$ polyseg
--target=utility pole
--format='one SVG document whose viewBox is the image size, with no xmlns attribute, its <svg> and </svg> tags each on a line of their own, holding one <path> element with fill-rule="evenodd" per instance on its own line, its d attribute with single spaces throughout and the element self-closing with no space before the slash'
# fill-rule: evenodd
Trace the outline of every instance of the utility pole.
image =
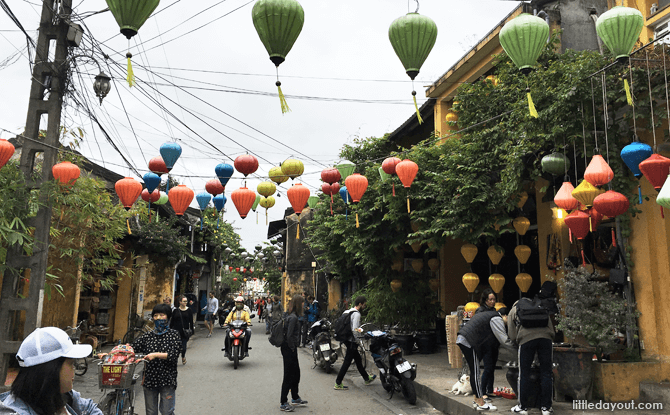
<svg viewBox="0 0 670 415">
<path fill-rule="evenodd" d="M 29 189 L 40 189 L 44 183 L 52 179 L 52 167 L 57 160 L 58 152 L 62 102 L 67 80 L 68 67 L 67 63 L 68 47 L 67 35 L 73 0 L 43 0 L 42 10 L 37 43 L 25 132 L 25 136 L 33 140 L 23 140 L 20 167 Z M 0 388 L 3 388 L 10 359 L 18 350 L 22 339 L 41 325 L 42 303 L 46 276 L 50 226 L 52 209 L 48 203 L 39 209 L 27 225 L 34 228 L 34 244 L 32 255 L 25 256 L 23 246 L 14 246 L 8 251 L 6 264 L 9 268 L 4 274 L 0 295 Z M 39 133 L 41 120 L 46 124 L 46 137 L 40 138 Z M 27 293 L 22 278 L 29 279 Z"/>
</svg>

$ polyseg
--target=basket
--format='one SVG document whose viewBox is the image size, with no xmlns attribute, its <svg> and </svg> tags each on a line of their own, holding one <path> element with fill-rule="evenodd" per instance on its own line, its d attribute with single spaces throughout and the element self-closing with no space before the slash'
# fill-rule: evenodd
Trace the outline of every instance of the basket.
<svg viewBox="0 0 670 415">
<path fill-rule="evenodd" d="M 132 384 L 133 377 L 135 370 L 135 368 L 139 362 L 137 362 L 126 364 L 105 364 L 101 362 L 98 365 L 98 371 L 99 389 L 124 389 L 129 388 Z"/>
<path fill-rule="evenodd" d="M 458 330 L 459 330 L 458 315 L 448 315 L 445 319 L 446 332 L 448 355 L 449 363 L 451 364 L 451 368 L 463 368 L 463 358 L 461 350 L 456 343 Z"/>
</svg>

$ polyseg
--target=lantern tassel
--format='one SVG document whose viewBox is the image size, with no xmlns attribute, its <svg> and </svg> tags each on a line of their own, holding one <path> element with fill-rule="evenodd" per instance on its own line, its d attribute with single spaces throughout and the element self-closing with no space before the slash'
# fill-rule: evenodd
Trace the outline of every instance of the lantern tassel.
<svg viewBox="0 0 670 415">
<path fill-rule="evenodd" d="M 395 189 L 395 185 L 396 184 L 392 183 L 392 196 L 395 197 L 396 195 Z"/>
<path fill-rule="evenodd" d="M 642 204 L 642 200 L 641 187 L 642 186 L 638 185 L 638 195 L 639 203 L 637 204 Z"/>
<path fill-rule="evenodd" d="M 534 105 L 530 91 L 528 91 L 527 94 L 528 104 L 529 108 L 529 112 L 532 117 L 537 118 L 539 116 Z"/>
<path fill-rule="evenodd" d="M 423 120 L 420 114 L 420 113 L 416 98 L 416 91 L 412 91 L 413 99 L 416 113 L 419 124 L 423 124 Z"/>
<path fill-rule="evenodd" d="M 612 246 L 614 247 L 618 246 L 617 245 L 616 239 L 615 232 L 614 228 L 611 229 L 612 239 Z"/>
<path fill-rule="evenodd" d="M 624 79 L 624 85 L 627 101 L 628 105 L 632 106 L 634 105 L 630 88 L 629 84 L 627 79 Z"/>
<path fill-rule="evenodd" d="M 133 87 L 135 84 L 135 78 L 133 70 L 131 61 L 132 55 L 129 51 L 126 55 L 127 59 L 127 81 L 129 85 L 129 87 Z"/>
<path fill-rule="evenodd" d="M 268 211 L 266 208 L 266 227 L 268 224 Z"/>
<path fill-rule="evenodd" d="M 288 105 L 282 90 L 281 87 L 281 82 L 277 80 L 276 85 L 278 88 L 278 94 L 280 101 L 281 108 L 282 114 L 284 114 L 291 111 Z"/>
<path fill-rule="evenodd" d="M 590 232 L 593 232 L 593 225 L 592 218 L 589 214 L 589 226 Z"/>
<path fill-rule="evenodd" d="M 409 196 L 407 196 L 407 209 L 408 213 L 411 213 L 410 207 L 410 203 Z"/>
<path fill-rule="evenodd" d="M 296 239 L 300 239 L 300 230 L 299 232 L 300 226 L 298 221 L 297 226 L 297 230 Z M 299 221 L 299 218 L 298 219 Z"/>
<path fill-rule="evenodd" d="M 127 224 L 128 234 L 132 235 L 132 232 L 129 224 L 129 220 L 127 217 Z"/>
<path fill-rule="evenodd" d="M 167 195 L 169 192 L 170 185 L 169 176 L 169 172 L 168 174 L 166 184 L 166 191 L 165 191 Z"/>
<path fill-rule="evenodd" d="M 256 224 L 258 224 L 258 211 L 256 211 Z"/>
<path fill-rule="evenodd" d="M 584 251 L 582 247 L 581 252 L 581 254 L 584 268 L 586 266 L 585 257 Z"/>
<path fill-rule="evenodd" d="M 569 240 L 571 244 L 573 242 L 572 237 L 572 233 L 570 229 L 569 230 Z"/>
<path fill-rule="evenodd" d="M 331 199 L 330 206 L 331 216 L 333 215 L 333 211 L 332 207 L 333 203 L 333 195 L 331 192 Z"/>
<path fill-rule="evenodd" d="M 356 211 L 356 228 L 359 228 L 359 223 L 358 214 Z"/>
</svg>

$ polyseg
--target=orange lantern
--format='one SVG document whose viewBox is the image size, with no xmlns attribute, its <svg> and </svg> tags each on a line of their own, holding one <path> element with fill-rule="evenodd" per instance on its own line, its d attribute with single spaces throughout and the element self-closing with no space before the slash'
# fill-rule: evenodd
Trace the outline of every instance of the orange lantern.
<svg viewBox="0 0 670 415">
<path fill-rule="evenodd" d="M 414 253 L 418 253 L 421 248 L 421 243 L 419 242 L 415 242 L 410 245 Z"/>
<path fill-rule="evenodd" d="M 462 281 L 468 291 L 468 292 L 472 293 L 477 287 L 479 283 L 479 278 L 477 274 L 473 273 L 467 273 L 462 276 Z"/>
<path fill-rule="evenodd" d="M 531 254 L 531 249 L 529 246 L 525 245 L 518 245 L 515 249 L 514 251 L 515 255 L 521 264 L 526 264 Z"/>
<path fill-rule="evenodd" d="M 668 176 L 670 169 L 670 159 L 667 158 L 658 154 L 654 154 L 639 164 L 639 169 L 656 190 L 660 190 Z"/>
<path fill-rule="evenodd" d="M 564 210 L 568 211 L 573 210 L 578 208 L 580 202 L 571 194 L 575 189 L 571 182 L 565 181 L 557 193 L 554 198 L 554 202 L 556 206 Z"/>
<path fill-rule="evenodd" d="M 526 293 L 529 289 L 532 283 L 532 276 L 526 273 L 521 273 L 516 276 L 515 280 L 517 284 L 522 292 L 522 293 Z"/>
<path fill-rule="evenodd" d="M 438 270 L 440 263 L 439 259 L 435 258 L 432 258 L 428 260 L 428 265 L 431 271 L 435 271 Z"/>
<path fill-rule="evenodd" d="M 518 217 L 513 220 L 513 226 L 518 233 L 522 236 L 526 233 L 530 225 L 530 221 L 528 218 L 522 217 Z"/>
<path fill-rule="evenodd" d="M 391 288 L 394 293 L 399 291 L 402 287 L 402 281 L 397 279 L 393 279 L 390 284 Z"/>
<path fill-rule="evenodd" d="M 0 139 L 0 170 L 8 162 L 13 155 L 15 151 L 15 147 L 8 141 L 4 139 Z"/>
<path fill-rule="evenodd" d="M 517 204 L 518 209 L 522 209 L 529 197 L 527 192 L 524 191 L 520 193 L 520 198 Z"/>
<path fill-rule="evenodd" d="M 74 164 L 68 161 L 65 161 L 60 163 L 56 164 L 52 167 L 52 172 L 55 179 L 59 181 L 63 185 L 67 185 L 71 186 L 75 184 L 77 180 L 80 176 L 80 168 Z"/>
<path fill-rule="evenodd" d="M 505 279 L 504 276 L 498 273 L 493 273 L 489 278 L 489 284 L 495 293 L 500 293 L 505 283 Z"/>
<path fill-rule="evenodd" d="M 296 184 L 287 190 L 287 196 L 295 212 L 298 217 L 296 239 L 300 239 L 300 232 L 299 234 L 300 226 L 300 215 L 305 206 L 310 195 L 309 189 L 305 186 L 299 183 Z"/>
<path fill-rule="evenodd" d="M 172 188 L 169 191 L 168 196 L 171 206 L 175 210 L 175 215 L 182 216 L 185 212 L 194 198 L 194 194 L 193 190 L 182 184 Z"/>
<path fill-rule="evenodd" d="M 593 206 L 600 213 L 611 218 L 625 213 L 628 211 L 630 203 L 627 197 L 620 193 L 610 190 L 598 196 L 594 199 Z"/>
<path fill-rule="evenodd" d="M 366 177 L 358 173 L 353 174 L 348 176 L 345 180 L 345 185 L 349 194 L 351 195 L 353 202 L 359 202 L 366 190 L 368 186 L 368 181 Z M 356 212 L 356 227 L 359 228 L 359 223 L 358 212 Z"/>
<path fill-rule="evenodd" d="M 414 180 L 418 172 L 418 165 L 414 162 L 408 159 L 406 159 L 396 165 L 396 173 L 403 184 L 405 188 L 409 188 Z M 409 194 L 407 196 L 407 203 L 408 213 L 410 213 L 410 209 Z"/>
<path fill-rule="evenodd" d="M 163 156 L 156 156 L 151 159 L 148 164 L 148 167 L 150 171 L 160 176 L 165 173 L 169 173 L 169 171 L 166 166 L 165 162 L 162 157 Z"/>
<path fill-rule="evenodd" d="M 471 244 L 466 244 L 461 247 L 461 252 L 464 258 L 468 264 L 471 264 L 474 260 L 477 254 L 478 250 L 478 249 L 475 245 Z"/>
<path fill-rule="evenodd" d="M 254 203 L 256 199 L 256 193 L 246 187 L 242 187 L 232 192 L 231 198 L 242 219 L 246 218 L 249 211 Z"/>
<path fill-rule="evenodd" d="M 142 184 L 138 181 L 133 178 L 129 177 L 125 177 L 124 179 L 121 179 L 115 183 L 115 190 L 126 210 L 129 210 L 140 195 L 142 191 Z"/>
<path fill-rule="evenodd" d="M 614 173 L 608 164 L 601 155 L 597 154 L 592 157 L 592 159 L 584 173 L 584 179 L 595 186 L 602 186 L 610 182 L 614 178 Z"/>
<path fill-rule="evenodd" d="M 487 254 L 489 258 L 494 265 L 498 265 L 500 262 L 505 253 L 503 248 L 497 245 L 491 245 L 487 250 Z"/>
<path fill-rule="evenodd" d="M 391 175 L 396 174 L 396 166 L 402 161 L 396 157 L 388 157 L 383 161 L 382 165 L 382 169 L 386 174 Z M 395 197 L 395 184 L 393 180 L 391 180 L 392 184 L 392 193 Z"/>
<path fill-rule="evenodd" d="M 572 242 L 572 234 L 579 239 L 583 239 L 589 232 L 590 224 L 589 215 L 582 211 L 577 210 L 568 215 L 564 220 L 565 224 L 567 225 L 570 230 L 570 239 Z"/>
</svg>

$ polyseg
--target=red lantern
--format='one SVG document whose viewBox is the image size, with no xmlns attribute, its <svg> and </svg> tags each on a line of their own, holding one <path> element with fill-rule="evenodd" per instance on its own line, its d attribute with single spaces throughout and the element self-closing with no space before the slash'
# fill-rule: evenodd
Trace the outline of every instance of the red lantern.
<svg viewBox="0 0 670 415">
<path fill-rule="evenodd" d="M 418 171 L 418 165 L 414 162 L 410 160 L 406 159 L 396 165 L 396 173 L 400 179 L 403 184 L 405 188 L 409 188 L 415 178 Z M 409 193 L 407 196 L 407 205 L 408 213 L 410 213 L 410 208 Z"/>
<path fill-rule="evenodd" d="M 257 281 L 257 278 L 255 277 L 252 279 L 255 281 Z"/>
<path fill-rule="evenodd" d="M 567 211 L 573 210 L 578 208 L 579 204 L 578 200 L 571 195 L 575 187 L 569 181 L 565 181 L 557 193 L 554 198 L 554 202 L 558 207 Z"/>
<path fill-rule="evenodd" d="M 206 191 L 214 196 L 216 196 L 219 194 L 224 193 L 225 189 L 225 188 L 221 183 L 219 179 L 218 178 L 216 179 L 211 179 L 206 182 L 205 189 Z"/>
<path fill-rule="evenodd" d="M 321 173 L 321 178 L 323 182 L 327 183 L 332 185 L 332 184 L 337 182 L 341 179 L 341 175 L 340 173 L 336 168 L 332 167 L 333 168 L 328 168 L 323 170 Z"/>
<path fill-rule="evenodd" d="M 142 199 L 146 202 L 149 203 L 153 203 L 159 200 L 160 198 L 160 191 L 156 188 L 150 195 L 147 189 L 144 189 L 141 194 Z"/>
<path fill-rule="evenodd" d="M 235 267 L 229 266 L 229 270 L 232 272 L 234 268 Z"/>
<path fill-rule="evenodd" d="M 264 277 L 263 280 L 264 281 L 267 279 Z"/>
<path fill-rule="evenodd" d="M 237 278 L 235 277 L 234 276 L 233 281 L 237 281 Z"/>
<path fill-rule="evenodd" d="M 234 162 L 234 166 L 236 170 L 245 175 L 245 177 L 255 172 L 259 168 L 259 163 L 256 157 L 252 155 L 247 154 L 245 155 L 241 155 L 236 158 Z"/>
<path fill-rule="evenodd" d="M 237 267 L 235 268 L 236 272 L 239 272 L 241 270 L 239 269 L 241 268 Z"/>
<path fill-rule="evenodd" d="M 610 167 L 601 155 L 595 154 L 584 172 L 584 179 L 595 186 L 602 186 L 608 183 L 613 179 L 614 173 Z"/>
<path fill-rule="evenodd" d="M 339 183 L 336 182 L 331 184 L 325 183 L 323 183 L 321 188 L 323 193 L 327 195 L 330 195 L 331 199 L 330 207 L 331 213 L 332 216 L 333 212 L 332 208 L 333 200 L 333 195 L 339 194 L 340 187 Z M 338 173 L 339 175 L 339 170 Z"/>
<path fill-rule="evenodd" d="M 252 191 L 245 187 L 242 187 L 232 192 L 231 198 L 240 215 L 242 219 L 246 218 L 249 211 L 254 203 L 256 199 L 256 193 Z M 236 161 L 237 164 L 237 158 Z"/>
<path fill-rule="evenodd" d="M 382 164 L 382 168 L 386 174 L 387 174 L 391 175 L 396 174 L 396 169 L 397 165 L 402 161 L 399 158 L 395 157 L 389 157 L 384 160 Z"/>
<path fill-rule="evenodd" d="M 310 195 L 309 189 L 305 186 L 299 183 L 288 189 L 287 196 L 296 214 L 300 215 L 305 206 Z"/>
<path fill-rule="evenodd" d="M 175 215 L 182 216 L 192 201 L 194 197 L 194 193 L 191 189 L 184 185 L 179 185 L 169 190 L 168 198 L 172 207 L 175 211 Z"/>
<path fill-rule="evenodd" d="M 0 139 L 0 170 L 6 164 L 13 155 L 15 151 L 15 147 L 8 141 L 4 139 Z"/>
<path fill-rule="evenodd" d="M 140 195 L 142 191 L 142 184 L 138 181 L 133 178 L 129 177 L 125 177 L 124 179 L 121 179 L 115 183 L 115 190 L 126 210 L 129 210 Z"/>
<path fill-rule="evenodd" d="M 52 168 L 52 172 L 55 179 L 59 181 L 63 185 L 74 185 L 80 176 L 80 168 L 74 164 L 68 161 L 66 161 L 56 164 Z"/>
<path fill-rule="evenodd" d="M 657 191 L 660 190 L 668 176 L 670 169 L 670 159 L 669 159 L 658 154 L 654 154 L 639 164 L 639 169 Z"/>
<path fill-rule="evenodd" d="M 151 159 L 148 164 L 148 167 L 150 171 L 160 176 L 169 172 L 163 159 L 162 156 L 156 156 Z"/>
<path fill-rule="evenodd" d="M 626 213 L 629 208 L 629 201 L 627 197 L 620 193 L 610 190 L 595 198 L 593 207 L 602 214 L 611 218 Z"/>
<path fill-rule="evenodd" d="M 583 211 L 577 210 L 568 215 L 564 220 L 565 224 L 568 226 L 571 232 L 571 237 L 573 235 L 579 239 L 583 239 L 589 232 L 590 224 L 589 215 Z"/>
</svg>

